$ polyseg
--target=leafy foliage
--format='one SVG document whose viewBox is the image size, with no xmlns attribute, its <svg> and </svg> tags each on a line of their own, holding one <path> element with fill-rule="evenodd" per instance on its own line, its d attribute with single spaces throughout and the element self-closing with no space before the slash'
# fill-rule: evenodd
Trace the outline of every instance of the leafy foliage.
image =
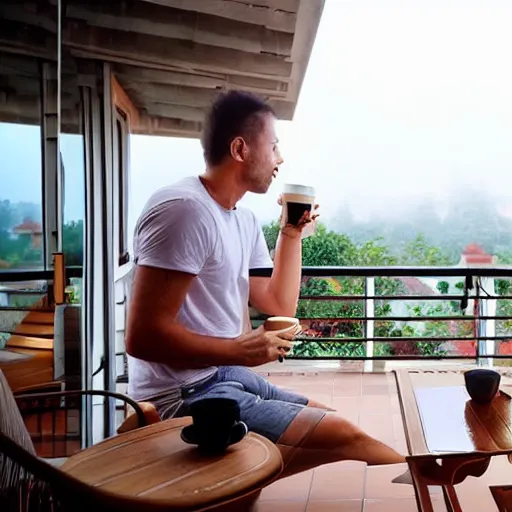
<svg viewBox="0 0 512 512">
<path fill-rule="evenodd" d="M 7 200 L 0 200 L 0 263 L 7 268 L 17 268 L 32 267 L 41 265 L 43 259 L 42 246 L 34 246 L 30 234 L 16 236 L 12 231 L 15 226 L 22 223 L 26 218 L 35 223 L 41 221 L 41 210 L 36 205 L 29 203 L 12 203 Z M 66 264 L 71 266 L 83 264 L 83 220 L 77 222 L 73 221 L 65 224 L 63 228 L 63 249 L 66 256 Z"/>
<path fill-rule="evenodd" d="M 322 356 L 352 357 L 365 355 L 364 343 L 358 340 L 364 336 L 364 278 L 333 277 L 329 278 L 304 278 L 300 294 L 310 298 L 299 300 L 297 317 L 310 320 L 310 328 L 305 334 L 311 339 L 295 346 L 294 354 L 307 357 Z M 445 340 L 435 342 L 435 338 L 470 336 L 472 332 L 472 322 L 456 320 L 444 321 L 437 320 L 425 321 L 420 317 L 439 316 L 452 316 L 460 314 L 460 303 L 456 301 L 421 301 L 405 305 L 405 312 L 401 316 L 410 316 L 411 320 L 406 322 L 386 321 L 386 316 L 398 316 L 393 312 L 391 300 L 375 300 L 375 313 L 374 336 L 391 338 L 389 342 L 376 344 L 375 355 L 420 355 L 439 356 L 447 353 L 449 345 Z M 455 263 L 448 254 L 436 247 L 429 245 L 421 233 L 404 246 L 399 254 L 393 253 L 381 237 L 357 243 L 347 236 L 327 229 L 326 225 L 320 224 L 315 235 L 303 241 L 303 266 L 367 266 L 412 265 L 443 266 Z M 408 293 L 400 279 L 385 278 L 375 278 L 375 296 L 389 296 Z M 279 233 L 279 224 L 272 223 L 263 227 L 267 243 L 272 252 L 275 248 Z M 441 281 L 436 285 L 440 294 L 448 294 L 451 286 L 447 281 Z M 354 300 L 333 300 L 328 297 L 341 296 L 353 296 Z M 413 341 L 418 336 L 431 337 L 432 341 Z M 340 341 L 320 341 L 318 337 L 335 339 Z M 455 289 L 461 290 L 464 283 L 455 283 Z M 512 295 L 512 282 L 506 281 L 508 289 Z M 398 341 L 392 338 L 410 338 Z"/>
</svg>

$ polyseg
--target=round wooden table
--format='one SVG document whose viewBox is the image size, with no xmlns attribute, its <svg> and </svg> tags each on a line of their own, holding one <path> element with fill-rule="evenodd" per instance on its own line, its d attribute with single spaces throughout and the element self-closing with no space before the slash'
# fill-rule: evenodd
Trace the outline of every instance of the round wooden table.
<svg viewBox="0 0 512 512">
<path fill-rule="evenodd" d="M 214 505 L 232 501 L 261 489 L 282 472 L 282 458 L 278 449 L 273 443 L 259 435 L 250 433 L 239 443 L 230 447 L 222 456 L 201 456 L 196 447 L 183 442 L 180 437 L 181 428 L 191 423 L 191 418 L 181 418 L 161 422 L 108 439 L 69 458 L 60 469 L 96 489 L 99 494 L 105 493 L 110 502 L 117 498 L 123 501 L 129 500 L 131 505 L 140 505 L 140 510 L 202 510 Z"/>
</svg>

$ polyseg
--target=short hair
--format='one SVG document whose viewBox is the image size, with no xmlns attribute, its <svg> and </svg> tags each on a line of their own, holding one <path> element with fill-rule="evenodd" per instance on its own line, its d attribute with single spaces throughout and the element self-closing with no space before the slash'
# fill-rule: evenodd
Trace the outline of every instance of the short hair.
<svg viewBox="0 0 512 512">
<path fill-rule="evenodd" d="M 203 147 L 205 160 L 208 165 L 219 165 L 230 152 L 230 145 L 234 138 L 239 136 L 250 137 L 255 133 L 256 129 L 261 127 L 260 122 L 264 114 L 276 115 L 273 110 L 266 102 L 255 95 L 244 91 L 231 90 L 222 94 L 215 100 L 206 116 L 201 142 Z"/>
</svg>

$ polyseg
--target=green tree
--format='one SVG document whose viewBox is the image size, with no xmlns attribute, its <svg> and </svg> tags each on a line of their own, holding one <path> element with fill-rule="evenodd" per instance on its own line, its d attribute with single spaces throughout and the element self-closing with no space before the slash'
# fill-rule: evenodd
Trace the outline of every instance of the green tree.
<svg viewBox="0 0 512 512">
<path fill-rule="evenodd" d="M 27 235 L 14 237 L 11 230 L 25 218 L 35 221 L 39 221 L 40 207 L 30 203 L 20 203 L 14 204 L 7 200 L 0 200 L 0 259 L 9 268 L 13 268 L 36 265 L 42 262 L 42 247 L 33 247 L 31 237 Z M 66 264 L 72 266 L 80 266 L 83 262 L 83 220 L 66 223 L 63 227 L 63 250 L 66 256 Z"/>
<path fill-rule="evenodd" d="M 457 263 L 440 249 L 428 243 L 423 234 L 419 233 L 415 239 L 407 243 L 403 248 L 400 259 L 400 263 L 404 265 L 415 266 L 448 266 Z"/>
<path fill-rule="evenodd" d="M 341 295 L 360 296 L 360 300 L 341 301 L 335 300 L 303 299 L 298 302 L 297 317 L 311 319 L 310 325 L 313 330 L 329 338 L 339 338 L 341 342 L 325 341 L 309 341 L 296 345 L 293 354 L 307 356 L 333 356 L 342 357 L 364 355 L 364 346 L 362 342 L 349 340 L 362 337 L 364 321 L 359 319 L 364 316 L 364 279 L 355 277 L 307 278 L 302 281 L 301 296 L 320 297 Z M 344 266 L 387 265 L 394 264 L 396 260 L 380 239 L 368 241 L 359 245 L 354 244 L 348 236 L 328 230 L 321 222 L 317 227 L 316 234 L 303 241 L 303 254 L 302 261 L 304 266 Z M 267 244 L 272 252 L 275 248 L 279 232 L 279 226 L 276 222 L 263 227 Z M 376 287 L 381 294 L 394 293 L 400 286 L 400 282 L 395 279 L 376 279 Z M 385 301 L 379 301 L 375 309 L 375 315 L 385 317 L 392 310 Z M 376 324 L 376 335 L 385 336 L 393 324 L 383 321 Z"/>
<path fill-rule="evenodd" d="M 495 279 L 495 287 L 494 294 L 502 296 L 508 296 L 512 295 L 512 280 L 508 279 Z M 512 300 L 508 299 L 497 299 L 496 315 L 499 316 L 512 317 Z M 500 320 L 496 322 L 496 335 L 505 336 L 510 335 L 512 338 L 512 320 Z M 498 264 L 512 264 L 512 250 L 509 249 L 497 255 Z"/>
<path fill-rule="evenodd" d="M 63 250 L 66 260 L 66 266 L 81 266 L 83 263 L 83 239 L 84 235 L 83 220 L 72 221 L 64 225 L 63 230 Z"/>
</svg>

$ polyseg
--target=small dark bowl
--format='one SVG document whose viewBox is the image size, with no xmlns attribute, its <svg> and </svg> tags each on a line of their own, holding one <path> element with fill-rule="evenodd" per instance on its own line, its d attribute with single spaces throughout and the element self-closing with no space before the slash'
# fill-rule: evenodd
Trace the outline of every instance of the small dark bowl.
<svg viewBox="0 0 512 512">
<path fill-rule="evenodd" d="M 500 374 L 492 370 L 486 369 L 475 369 L 465 372 L 464 374 L 466 389 L 471 398 L 477 403 L 482 404 L 487 404 L 491 402 L 498 392 L 501 378 Z"/>
</svg>

